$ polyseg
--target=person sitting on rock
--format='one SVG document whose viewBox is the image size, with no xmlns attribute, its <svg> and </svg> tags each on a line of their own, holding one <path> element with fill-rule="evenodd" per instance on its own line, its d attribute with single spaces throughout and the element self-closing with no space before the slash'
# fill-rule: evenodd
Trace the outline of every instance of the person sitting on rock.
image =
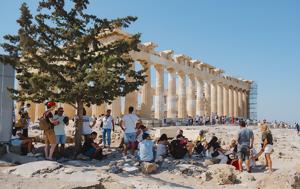
<svg viewBox="0 0 300 189">
<path fill-rule="evenodd" d="M 91 158 L 92 159 L 96 159 L 101 160 L 103 158 L 102 149 L 98 144 L 94 142 L 97 137 L 97 133 L 96 132 L 92 132 L 86 139 L 83 146 L 83 154 Z"/>
<path fill-rule="evenodd" d="M 203 130 L 202 129 L 199 133 L 199 134 L 194 142 L 195 145 L 195 149 L 194 149 L 197 153 L 201 155 L 202 153 L 202 155 L 205 154 L 205 150 L 204 146 L 208 145 L 207 144 L 207 143 L 205 135 L 205 131 Z"/>
<path fill-rule="evenodd" d="M 179 130 L 178 134 L 175 139 L 171 142 L 170 149 L 170 154 L 176 159 L 182 159 L 185 155 L 187 152 L 190 158 L 192 155 L 194 146 L 193 143 L 188 141 L 188 139 L 183 136 L 183 131 L 181 130 Z"/>
<path fill-rule="evenodd" d="M 220 160 L 220 164 L 226 164 L 228 160 L 227 156 L 225 155 L 223 154 L 225 154 L 225 150 L 221 148 L 219 141 L 218 143 L 218 138 L 215 136 L 214 135 L 208 144 L 206 150 L 207 148 L 207 155 L 209 158 L 218 159 Z"/>
<path fill-rule="evenodd" d="M 154 143 L 151 139 L 150 135 L 148 133 L 144 133 L 142 137 L 144 139 L 139 143 L 138 148 L 138 150 L 139 160 L 143 162 L 153 162 L 154 158 Z"/>
<path fill-rule="evenodd" d="M 168 152 L 169 145 L 168 138 L 166 134 L 162 134 L 160 138 L 158 140 L 156 146 L 156 158 L 159 159 L 165 158 L 167 156 Z"/>
<path fill-rule="evenodd" d="M 228 162 L 226 163 L 233 166 L 237 169 L 235 170 L 239 170 L 239 164 L 237 154 L 237 141 L 234 139 L 232 139 L 230 145 L 229 144 L 229 149 L 225 154 L 228 158 Z"/>
<path fill-rule="evenodd" d="M 11 145 L 13 146 L 17 146 L 21 148 L 21 152 L 23 148 L 25 148 L 27 149 L 23 151 L 26 151 L 27 156 L 34 156 L 34 151 L 33 142 L 31 138 L 25 137 L 23 135 L 21 130 L 14 129 L 13 132 L 11 139 Z"/>
</svg>

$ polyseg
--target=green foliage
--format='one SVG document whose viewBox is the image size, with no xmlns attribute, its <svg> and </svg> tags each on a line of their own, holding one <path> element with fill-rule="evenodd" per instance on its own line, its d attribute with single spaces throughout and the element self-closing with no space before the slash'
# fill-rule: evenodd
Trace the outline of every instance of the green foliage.
<svg viewBox="0 0 300 189">
<path fill-rule="evenodd" d="M 145 69 L 138 72 L 131 69 L 133 61 L 129 55 L 129 51 L 138 51 L 137 45 L 140 41 L 140 34 L 133 35 L 125 39 L 121 39 L 110 43 L 102 43 L 99 37 L 120 28 L 126 28 L 138 18 L 130 16 L 111 20 L 98 18 L 85 12 L 89 3 L 88 0 L 71 0 L 73 5 L 69 10 L 66 8 L 64 0 L 43 0 L 39 3 L 37 15 L 32 16 L 25 2 L 21 7 L 21 16 L 17 21 L 19 25 L 19 29 L 17 35 L 7 35 L 3 37 L 7 42 L 0 44 L 6 53 L 0 56 L 0 61 L 12 65 L 17 71 L 17 77 L 21 90 L 10 89 L 14 99 L 21 100 L 30 100 L 34 102 L 42 102 L 46 100 L 52 100 L 70 104 L 74 106 L 79 103 L 90 104 L 101 104 L 105 102 L 109 103 L 114 100 L 117 96 L 124 96 L 130 92 L 136 90 L 145 83 Z M 126 82 L 125 78 L 132 78 Z"/>
</svg>

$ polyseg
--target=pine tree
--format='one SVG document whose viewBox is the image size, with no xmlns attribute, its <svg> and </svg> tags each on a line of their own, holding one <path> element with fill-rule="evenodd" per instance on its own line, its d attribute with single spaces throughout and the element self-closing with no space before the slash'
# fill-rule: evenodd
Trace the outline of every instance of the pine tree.
<svg viewBox="0 0 300 189">
<path fill-rule="evenodd" d="M 140 41 L 140 34 L 135 34 L 127 38 L 114 41 L 110 43 L 102 43 L 99 37 L 120 28 L 126 28 L 138 18 L 131 16 L 109 20 L 107 19 L 101 19 L 94 15 L 86 13 L 87 7 L 89 4 L 89 0 L 71 0 L 72 4 L 71 8 L 67 9 L 64 0 L 43 0 L 38 3 L 37 14 L 33 17 L 26 3 L 23 3 L 21 7 L 21 16 L 17 21 L 19 25 L 19 29 L 17 35 L 5 35 L 4 38 L 7 42 L 0 44 L 6 53 L 0 55 L 0 61 L 11 65 L 15 68 L 17 73 L 16 77 L 21 89 L 9 89 L 14 99 L 20 101 L 30 100 L 31 102 L 41 103 L 48 100 L 69 104 L 77 109 L 77 115 L 79 119 L 76 124 L 75 146 L 78 151 L 80 148 L 81 128 L 83 109 L 84 105 L 111 103 L 116 97 L 123 96 L 135 90 L 145 83 L 145 70 L 137 71 L 131 69 L 133 61 L 129 54 L 130 51 L 138 51 L 137 45 Z M 127 81 L 126 78 L 132 78 Z"/>
</svg>

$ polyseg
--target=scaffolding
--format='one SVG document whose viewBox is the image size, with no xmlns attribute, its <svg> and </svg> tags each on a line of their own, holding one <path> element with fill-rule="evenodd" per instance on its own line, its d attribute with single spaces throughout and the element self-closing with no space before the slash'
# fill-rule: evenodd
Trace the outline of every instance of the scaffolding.
<svg viewBox="0 0 300 189">
<path fill-rule="evenodd" d="M 251 85 L 250 89 L 249 98 L 249 111 L 248 109 L 250 119 L 253 120 L 257 120 L 257 102 L 258 90 L 258 86 L 256 82 L 253 82 Z"/>
</svg>

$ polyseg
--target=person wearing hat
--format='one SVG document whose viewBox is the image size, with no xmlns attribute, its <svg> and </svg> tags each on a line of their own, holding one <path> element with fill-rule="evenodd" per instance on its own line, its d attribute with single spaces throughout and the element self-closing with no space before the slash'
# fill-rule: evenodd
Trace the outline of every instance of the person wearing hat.
<svg viewBox="0 0 300 189">
<path fill-rule="evenodd" d="M 64 149 L 66 141 L 65 129 L 65 125 L 68 125 L 68 121 L 66 116 L 62 115 L 64 114 L 64 110 L 61 106 L 59 109 L 58 107 L 57 114 L 53 116 L 55 117 L 53 119 L 60 122 L 59 123 L 59 124 L 54 127 L 54 130 L 56 138 L 57 148 L 59 144 L 61 146 L 58 149 L 59 154 L 63 159 L 64 155 Z"/>
<path fill-rule="evenodd" d="M 51 113 L 55 110 L 56 104 L 55 102 L 47 102 L 46 104 L 47 108 L 46 112 L 43 115 L 50 126 L 51 127 L 47 130 L 44 130 L 45 146 L 45 158 L 49 160 L 53 160 L 53 154 L 55 150 L 57 144 L 56 142 L 56 138 L 55 134 L 54 127 L 55 126 L 59 124 L 59 121 L 53 119 L 53 113 Z M 49 145 L 51 146 L 49 152 Z"/>
</svg>

